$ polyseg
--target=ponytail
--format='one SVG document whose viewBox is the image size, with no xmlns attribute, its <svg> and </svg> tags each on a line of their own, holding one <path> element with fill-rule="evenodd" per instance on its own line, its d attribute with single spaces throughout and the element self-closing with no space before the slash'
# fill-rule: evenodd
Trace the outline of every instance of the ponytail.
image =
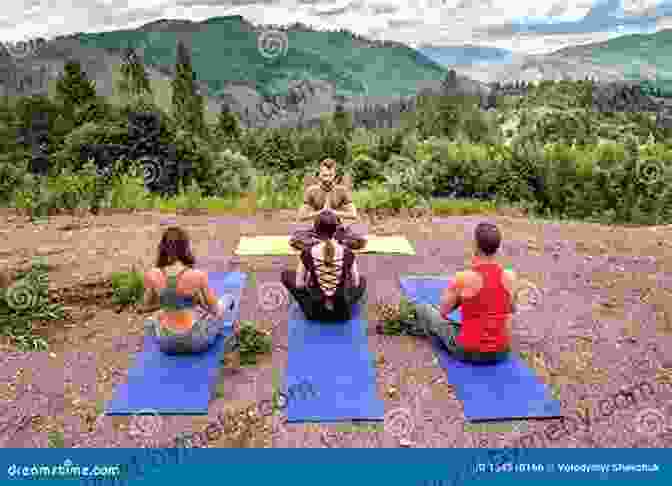
<svg viewBox="0 0 672 486">
<path fill-rule="evenodd" d="M 325 243 L 323 249 L 323 258 L 325 262 L 328 267 L 332 267 L 335 255 L 335 247 L 332 239 L 328 239 Z"/>
</svg>

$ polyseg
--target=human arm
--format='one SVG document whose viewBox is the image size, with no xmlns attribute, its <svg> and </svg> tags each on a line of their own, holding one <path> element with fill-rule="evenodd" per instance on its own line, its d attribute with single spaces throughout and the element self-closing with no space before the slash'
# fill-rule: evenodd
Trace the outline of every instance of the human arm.
<svg viewBox="0 0 672 486">
<path fill-rule="evenodd" d="M 360 282 L 359 273 L 359 272 L 356 260 L 354 260 L 352 265 L 351 272 L 353 284 L 356 287 L 358 287 Z"/>
<path fill-rule="evenodd" d="M 314 209 L 316 208 L 315 199 L 313 194 L 314 190 L 314 186 L 310 186 L 312 187 L 307 188 L 304 194 L 304 200 L 303 204 L 299 209 L 298 214 L 298 218 L 299 222 L 303 222 L 313 220 L 327 207 L 327 202 L 322 209 L 318 210 Z"/>
<path fill-rule="evenodd" d="M 304 222 L 308 221 L 313 220 L 320 214 L 322 210 L 316 212 L 310 205 L 304 204 L 299 210 L 298 214 L 298 218 L 299 222 Z"/>
<path fill-rule="evenodd" d="M 214 291 L 210 288 L 207 273 L 199 271 L 197 282 L 198 286 L 195 295 L 199 306 L 208 313 L 213 315 L 220 319 L 225 311 Z"/>
<path fill-rule="evenodd" d="M 509 290 L 511 298 L 511 311 L 514 315 L 517 311 L 517 296 L 516 281 L 517 277 L 515 272 L 511 268 L 504 270 L 505 277 L 507 281 L 507 286 Z"/>
<path fill-rule="evenodd" d="M 296 273 L 296 287 L 298 288 L 303 287 L 305 286 L 306 270 L 301 260 L 299 260 Z"/>
<path fill-rule="evenodd" d="M 157 282 L 157 277 L 154 271 L 145 272 L 144 279 L 144 288 L 145 290 L 143 300 L 141 307 L 141 312 L 146 313 L 156 311 L 159 307 L 160 301 Z"/>
<path fill-rule="evenodd" d="M 343 220 L 352 221 L 358 220 L 358 213 L 353 201 L 351 191 L 346 187 L 341 185 L 336 188 L 334 192 L 334 196 L 336 200 L 335 208 L 332 210 L 336 216 Z"/>
<path fill-rule="evenodd" d="M 464 281 L 465 279 L 464 272 L 460 272 L 448 282 L 449 284 L 444 291 L 441 298 L 440 307 L 440 314 L 444 319 L 448 320 L 449 315 L 461 305 L 462 297 L 462 291 L 465 285 Z"/>
<path fill-rule="evenodd" d="M 343 220 L 350 221 L 354 221 L 358 220 L 358 216 L 357 211 L 353 203 L 349 203 L 344 206 L 342 210 L 334 210 L 333 213 L 339 218 Z"/>
</svg>

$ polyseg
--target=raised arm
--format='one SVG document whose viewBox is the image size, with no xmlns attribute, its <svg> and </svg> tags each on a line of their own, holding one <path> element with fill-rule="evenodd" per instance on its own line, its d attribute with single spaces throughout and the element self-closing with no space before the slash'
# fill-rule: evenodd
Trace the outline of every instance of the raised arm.
<svg viewBox="0 0 672 486">
<path fill-rule="evenodd" d="M 352 194 L 350 190 L 345 186 L 338 186 L 341 192 L 340 196 L 341 202 L 338 209 L 333 211 L 340 219 L 348 221 L 358 221 L 358 213 L 352 198 Z"/>
<path fill-rule="evenodd" d="M 206 272 L 199 272 L 200 274 L 198 280 L 198 287 L 195 294 L 198 296 L 199 305 L 212 314 L 217 314 L 223 310 L 219 308 L 217 295 L 214 292 L 209 286 L 208 276 Z"/>
<path fill-rule="evenodd" d="M 442 294 L 440 309 L 441 316 L 446 320 L 450 314 L 461 305 L 461 292 L 464 287 L 464 279 L 465 277 L 464 272 L 458 272 L 449 282 L 449 284 Z"/>
<path fill-rule="evenodd" d="M 146 271 L 144 277 L 144 286 L 145 292 L 141 312 L 152 312 L 159 308 L 160 301 L 159 294 L 157 290 L 157 279 L 154 271 Z"/>
<path fill-rule="evenodd" d="M 304 192 L 304 201 L 302 205 L 299 209 L 297 218 L 299 222 L 303 222 L 313 220 L 320 214 L 320 210 L 315 210 L 314 205 L 314 199 L 312 195 L 312 190 L 313 186 L 305 188 L 307 189 Z"/>
<path fill-rule="evenodd" d="M 504 273 L 508 282 L 507 286 L 509 290 L 511 298 L 511 305 L 512 313 L 516 314 L 517 310 L 517 287 L 516 289 L 517 282 L 517 278 L 516 274 L 513 270 L 507 269 Z"/>
</svg>

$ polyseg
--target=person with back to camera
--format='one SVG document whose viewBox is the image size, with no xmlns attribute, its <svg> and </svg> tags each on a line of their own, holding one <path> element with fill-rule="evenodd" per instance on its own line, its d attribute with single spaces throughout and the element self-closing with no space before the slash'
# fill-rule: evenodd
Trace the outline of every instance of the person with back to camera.
<svg viewBox="0 0 672 486">
<path fill-rule="evenodd" d="M 189 237 L 185 231 L 177 227 L 170 227 L 164 233 L 159 246 L 156 267 L 145 273 L 144 281 L 145 289 L 145 307 L 149 310 L 158 306 L 160 310 L 157 316 L 148 318 L 145 323 L 146 332 L 158 340 L 161 351 L 170 354 L 203 352 L 213 344 L 218 335 L 222 333 L 225 313 L 233 308 L 233 302 L 218 301 L 217 297 L 209 285 L 207 272 L 194 269 L 195 259 L 191 251 Z M 239 330 L 236 322 L 233 334 L 226 346 L 229 351 L 233 350 Z"/>
<path fill-rule="evenodd" d="M 512 314 L 515 313 L 515 299 L 514 290 L 516 275 L 512 270 L 505 270 L 494 260 L 501 243 L 501 234 L 495 225 L 487 223 L 480 223 L 475 230 L 474 256 L 471 269 L 457 273 L 443 293 L 440 308 L 422 303 L 416 306 L 418 324 L 426 331 L 441 338 L 449 353 L 458 359 L 469 362 L 498 362 L 506 359 L 510 356 Z M 447 318 L 457 307 L 461 307 L 462 323 L 451 322 Z"/>
<path fill-rule="evenodd" d="M 366 279 L 359 272 L 353 251 L 345 245 L 335 240 L 335 235 L 339 226 L 339 220 L 332 211 L 323 211 L 316 219 L 313 232 L 320 238 L 320 242 L 304 249 L 300 256 L 300 261 L 296 271 L 285 270 L 282 274 L 282 283 L 296 300 L 309 320 L 334 321 L 342 321 L 350 319 L 352 315 L 352 308 L 358 301 L 366 301 Z"/>
</svg>

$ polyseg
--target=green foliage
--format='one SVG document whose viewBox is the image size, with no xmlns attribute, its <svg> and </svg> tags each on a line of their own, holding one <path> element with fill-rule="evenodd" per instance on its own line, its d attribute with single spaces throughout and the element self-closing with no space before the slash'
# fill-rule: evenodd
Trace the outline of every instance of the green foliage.
<svg viewBox="0 0 672 486">
<path fill-rule="evenodd" d="M 63 75 L 58 79 L 56 87 L 56 98 L 60 104 L 62 104 L 68 112 L 73 112 L 76 108 L 81 107 L 95 100 L 96 94 L 95 83 L 88 78 L 79 61 L 68 61 L 65 66 Z"/>
<path fill-rule="evenodd" d="M 146 189 L 141 165 L 136 161 L 126 162 L 127 166 L 126 171 L 122 172 L 119 168 L 122 162 L 117 162 L 117 168 L 113 173 L 110 186 L 106 188 L 106 207 L 136 209 L 145 209 L 152 206 L 152 197 L 148 190 Z M 97 177 L 97 183 L 102 183 L 101 179 Z"/>
<path fill-rule="evenodd" d="M 65 314 L 62 306 L 58 303 L 49 302 L 48 267 L 44 261 L 36 259 L 32 264 L 29 270 L 19 274 L 12 285 L 0 293 L 0 333 L 10 337 L 14 344 L 24 351 L 42 351 L 47 349 L 47 343 L 43 338 L 34 334 L 33 323 L 37 321 L 50 321 L 63 319 Z"/>
<path fill-rule="evenodd" d="M 141 271 L 135 270 L 127 272 L 116 272 L 112 274 L 111 279 L 113 290 L 113 295 L 112 299 L 115 304 L 124 305 L 129 305 L 141 302 L 144 296 L 144 277 Z"/>
<path fill-rule="evenodd" d="M 382 321 L 382 326 L 379 327 L 381 334 L 398 336 L 401 335 L 420 336 L 421 337 L 429 335 L 418 325 L 415 305 L 403 296 L 398 306 L 391 306 L 379 305 L 379 321 Z"/>
<path fill-rule="evenodd" d="M 50 448 L 65 448 L 65 441 L 63 432 L 59 429 L 49 431 L 48 438 L 48 444 Z"/>
<path fill-rule="evenodd" d="M 130 100 L 140 98 L 149 98 L 153 95 L 151 85 L 146 71 L 144 65 L 140 60 L 136 51 L 132 48 L 128 48 L 124 50 L 121 71 L 122 76 L 118 83 L 121 93 Z"/>
<path fill-rule="evenodd" d="M 337 94 L 347 96 L 364 94 L 363 86 L 376 87 L 376 96 L 413 95 L 418 82 L 444 79 L 445 69 L 418 56 L 418 52 L 405 46 L 389 45 L 374 49 L 362 48 L 362 41 L 352 34 L 345 32 L 318 32 L 301 30 L 288 32 L 287 55 L 278 57 L 272 61 L 262 56 L 258 48 L 258 33 L 240 17 L 221 17 L 210 20 L 189 34 L 189 44 L 192 49 L 192 64 L 200 80 L 208 84 L 210 96 L 222 95 L 228 81 L 253 80 L 263 94 L 287 93 L 290 80 L 307 79 L 331 79 L 335 81 Z M 119 31 L 79 34 L 76 39 L 85 46 L 114 49 L 127 44 L 145 45 L 143 57 L 149 65 L 170 66 L 175 63 L 177 42 L 181 36 L 179 32 L 168 29 L 155 36 L 152 32 Z"/>
<path fill-rule="evenodd" d="M 28 162 L 28 156 L 24 154 L 10 153 L 0 154 L 0 205 L 6 205 L 11 204 L 14 200 L 14 194 L 20 189 L 24 182 L 24 178 L 27 172 Z"/>
<path fill-rule="evenodd" d="M 231 111 L 226 104 L 223 104 L 218 119 L 216 130 L 216 135 L 222 138 L 226 142 L 239 142 L 242 132 L 237 114 Z"/>
<path fill-rule="evenodd" d="M 269 354 L 272 350 L 272 340 L 271 336 L 257 330 L 253 322 L 249 321 L 240 321 L 240 333 L 239 337 L 240 349 L 240 363 L 244 366 L 257 364 L 257 356 L 260 354 Z"/>
<path fill-rule="evenodd" d="M 173 112 L 177 116 L 178 126 L 180 128 L 204 137 L 207 131 L 204 116 L 204 97 L 198 93 L 195 75 L 192 64 L 191 58 L 191 54 L 182 41 L 178 41 L 177 48 L 176 74 L 172 82 L 173 94 L 172 98 Z"/>
<path fill-rule="evenodd" d="M 297 169 L 296 165 L 297 155 L 296 147 L 294 143 L 291 130 L 285 129 L 272 129 L 267 132 L 262 145 L 257 156 L 255 167 L 263 171 L 271 173 L 281 173 L 291 171 Z"/>
</svg>

